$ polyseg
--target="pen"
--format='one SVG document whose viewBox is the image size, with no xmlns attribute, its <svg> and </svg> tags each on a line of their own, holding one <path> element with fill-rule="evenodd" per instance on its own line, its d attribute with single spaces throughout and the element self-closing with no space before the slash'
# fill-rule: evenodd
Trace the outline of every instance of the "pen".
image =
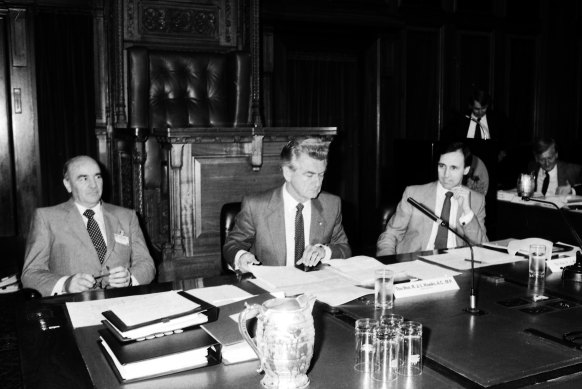
<svg viewBox="0 0 582 389">
<path fill-rule="evenodd" d="M 101 278 L 106 277 L 110 275 L 109 271 L 108 273 L 103 274 L 94 276 L 94 279 L 97 280 Z"/>
<path fill-rule="evenodd" d="M 477 260 L 472 261 L 475 263 L 482 263 L 484 262 Z M 471 259 L 466 258 L 465 261 L 471 262 Z"/>
</svg>

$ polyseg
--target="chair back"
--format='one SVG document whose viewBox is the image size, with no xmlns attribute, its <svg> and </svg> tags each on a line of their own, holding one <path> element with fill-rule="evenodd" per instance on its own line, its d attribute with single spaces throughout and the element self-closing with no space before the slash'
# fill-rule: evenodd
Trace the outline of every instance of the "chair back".
<svg viewBox="0 0 582 389">
<path fill-rule="evenodd" d="M 227 238 L 229 234 L 234 227 L 237 214 L 241 211 L 241 202 L 233 202 L 231 203 L 227 203 L 222 206 L 220 216 L 220 241 L 221 253 Z M 223 254 L 221 254 L 222 262 L 222 267 L 224 275 L 225 274 L 232 272 L 228 267 L 228 264 Z"/>
</svg>

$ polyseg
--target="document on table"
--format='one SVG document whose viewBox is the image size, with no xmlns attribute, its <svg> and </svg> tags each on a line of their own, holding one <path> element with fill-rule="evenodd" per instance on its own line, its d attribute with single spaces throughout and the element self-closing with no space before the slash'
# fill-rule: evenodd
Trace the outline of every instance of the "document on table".
<svg viewBox="0 0 582 389">
<path fill-rule="evenodd" d="M 394 264 L 386 265 L 386 267 L 394 272 L 396 278 L 401 278 L 404 276 L 411 279 L 425 280 L 450 276 L 455 276 L 460 274 L 459 272 L 445 268 L 419 260 L 415 260 L 413 261 L 396 263 Z"/>
<path fill-rule="evenodd" d="M 253 295 L 233 285 L 220 285 L 220 286 L 201 288 L 197 288 L 188 290 L 185 292 L 215 306 L 221 306 L 247 299 L 253 296 Z"/>
<path fill-rule="evenodd" d="M 347 277 L 354 280 L 357 283 L 363 285 L 374 284 L 374 274 L 375 270 L 382 268 L 386 266 L 376 259 L 368 256 L 356 256 L 346 259 L 333 259 L 327 262 L 331 267 Z"/>
<path fill-rule="evenodd" d="M 463 248 L 450 249 L 445 253 L 441 254 L 421 256 L 423 259 L 458 270 L 467 270 L 471 268 L 471 255 L 469 247 L 461 247 Z M 515 262 L 527 259 L 527 258 L 520 256 L 513 256 L 509 254 L 481 247 L 473 247 L 474 254 L 475 268 L 495 265 Z"/>
<path fill-rule="evenodd" d="M 333 306 L 340 305 L 360 297 L 372 293 L 369 289 L 358 287 L 354 285 L 355 281 L 346 277 L 329 266 L 325 266 L 320 270 L 308 272 L 304 272 L 293 267 L 275 266 L 255 266 L 252 271 L 256 278 L 250 281 L 260 287 L 270 292 L 283 291 L 285 295 L 290 296 L 304 293 L 315 295 L 318 300 Z"/>
<path fill-rule="evenodd" d="M 99 325 L 104 318 L 102 312 L 130 306 L 145 307 L 151 304 L 150 302 L 165 297 L 158 297 L 169 293 L 176 294 L 176 291 L 165 292 L 142 295 L 138 295 L 114 298 L 98 300 L 94 300 L 79 302 L 67 302 L 66 306 L 73 328 L 83 327 L 88 326 Z M 192 302 L 190 302 L 188 307 L 192 308 Z M 181 299 L 187 300 L 180 296 Z"/>
</svg>

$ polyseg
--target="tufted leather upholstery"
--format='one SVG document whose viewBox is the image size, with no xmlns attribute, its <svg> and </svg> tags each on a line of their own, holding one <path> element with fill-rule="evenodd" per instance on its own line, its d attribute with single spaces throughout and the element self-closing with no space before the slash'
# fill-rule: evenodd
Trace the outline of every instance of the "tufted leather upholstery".
<svg viewBox="0 0 582 389">
<path fill-rule="evenodd" d="M 129 128 L 168 128 L 236 126 L 249 124 L 250 100 L 250 57 L 248 53 L 234 52 L 226 54 L 213 53 L 164 51 L 150 51 L 142 47 L 132 47 L 128 49 L 129 63 Z"/>
<path fill-rule="evenodd" d="M 225 203 L 221 209 L 220 220 L 220 234 L 221 252 L 227 237 L 234 227 L 235 219 L 241 208 L 241 202 Z M 225 259 L 222 255 L 222 263 L 223 273 L 227 273 L 231 272 Z"/>
</svg>

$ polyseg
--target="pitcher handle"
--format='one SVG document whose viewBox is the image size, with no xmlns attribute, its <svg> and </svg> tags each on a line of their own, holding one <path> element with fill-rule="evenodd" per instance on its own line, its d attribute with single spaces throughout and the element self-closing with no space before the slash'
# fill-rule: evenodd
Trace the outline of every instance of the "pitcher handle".
<svg viewBox="0 0 582 389">
<path fill-rule="evenodd" d="M 239 330 L 242 335 L 244 339 L 251 347 L 258 357 L 260 362 L 259 368 L 256 372 L 260 373 L 264 370 L 263 365 L 263 359 L 258 348 L 253 340 L 250 336 L 248 332 L 247 325 L 247 321 L 255 317 L 259 314 L 261 310 L 261 306 L 257 304 L 250 305 L 245 302 L 245 309 L 239 314 L 239 318 L 238 322 Z"/>
</svg>

